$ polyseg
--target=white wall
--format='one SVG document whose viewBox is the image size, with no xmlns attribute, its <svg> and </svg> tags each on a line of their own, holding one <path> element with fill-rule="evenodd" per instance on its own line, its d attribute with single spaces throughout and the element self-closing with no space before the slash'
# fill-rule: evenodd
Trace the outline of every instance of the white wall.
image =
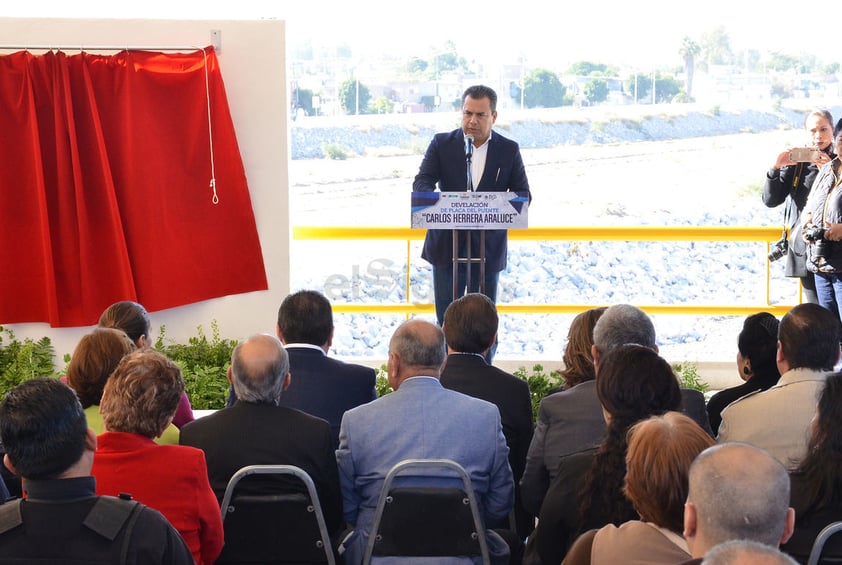
<svg viewBox="0 0 842 565">
<path fill-rule="evenodd" d="M 95 46 L 188 46 L 205 47 L 211 44 L 211 30 L 220 30 L 221 46 L 218 57 L 248 181 L 270 290 L 225 297 L 178 308 L 151 313 L 154 339 L 160 325 L 166 325 L 166 335 L 181 341 L 195 334 L 197 326 L 202 325 L 209 336 L 211 320 L 217 320 L 222 337 L 240 339 L 257 332 L 273 332 L 277 309 L 281 299 L 289 292 L 289 252 L 290 236 L 288 206 L 289 196 L 288 162 L 289 158 L 287 111 L 285 23 L 279 20 L 236 21 L 62 19 L 24 19 L 0 18 L 0 36 L 5 46 L 56 45 L 71 53 L 69 46 L 80 46 L 91 52 L 97 52 Z M 63 366 L 62 358 L 65 353 L 71 353 L 78 339 L 92 327 L 52 329 L 47 323 L 3 325 L 13 330 L 18 338 L 49 336 L 55 346 L 59 368 Z"/>
</svg>

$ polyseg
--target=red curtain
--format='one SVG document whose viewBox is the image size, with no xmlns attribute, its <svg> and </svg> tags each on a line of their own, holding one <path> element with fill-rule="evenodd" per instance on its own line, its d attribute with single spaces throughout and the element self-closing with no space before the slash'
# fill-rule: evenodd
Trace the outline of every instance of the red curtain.
<svg viewBox="0 0 842 565">
<path fill-rule="evenodd" d="M 48 322 L 54 327 L 92 325 L 108 305 L 119 300 L 136 300 L 152 312 L 226 295 L 267 289 L 266 276 L 246 179 L 216 55 L 211 47 L 184 55 L 128 50 L 112 56 L 50 52 L 38 57 L 24 51 L 0 57 L 0 133 L 4 138 L 0 152 L 0 323 Z"/>
</svg>

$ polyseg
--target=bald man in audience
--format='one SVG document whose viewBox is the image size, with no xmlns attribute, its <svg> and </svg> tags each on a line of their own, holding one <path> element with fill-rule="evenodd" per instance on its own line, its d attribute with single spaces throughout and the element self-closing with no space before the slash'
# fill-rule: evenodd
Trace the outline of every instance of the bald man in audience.
<svg viewBox="0 0 842 565">
<path fill-rule="evenodd" d="M 478 507 L 487 528 L 504 525 L 513 504 L 513 482 L 499 410 L 492 403 L 444 388 L 439 380 L 441 368 L 445 360 L 445 340 L 442 330 L 433 323 L 413 318 L 399 326 L 389 342 L 388 378 L 394 392 L 346 412 L 342 420 L 339 447 L 336 453 L 339 466 L 346 522 L 354 526 L 354 535 L 348 540 L 345 565 L 359 565 L 371 530 L 374 512 L 386 474 L 395 464 L 406 459 L 450 459 L 460 464 L 469 476 L 478 501 Z M 510 551 L 506 542 L 493 532 L 487 532 L 492 563 L 508 562 Z M 452 487 L 462 483 L 444 476 L 426 481 L 433 486 Z"/>
<path fill-rule="evenodd" d="M 276 336 L 263 334 L 251 336 L 235 347 L 227 375 L 238 398 L 234 405 L 193 421 L 182 428 L 179 443 L 200 448 L 205 452 L 210 483 L 218 499 L 222 499 L 228 482 L 235 472 L 248 465 L 293 465 L 301 468 L 313 478 L 330 534 L 336 536 L 342 527 L 341 497 L 331 431 L 327 421 L 288 407 L 279 406 L 279 401 L 290 381 L 289 361 L 286 351 Z M 267 479 L 251 479 L 242 487 L 258 492 L 281 487 Z"/>
<path fill-rule="evenodd" d="M 684 516 L 684 535 L 694 560 L 686 561 L 685 565 L 700 563 L 710 549 L 727 541 L 742 539 L 755 541 L 776 548 L 789 539 L 793 532 L 795 516 L 794 510 L 790 506 L 790 480 L 783 465 L 762 449 L 746 444 L 734 442 L 713 446 L 702 452 L 694 461 L 689 471 L 689 489 Z"/>
<path fill-rule="evenodd" d="M 300 290 L 285 297 L 278 310 L 276 333 L 288 353 L 291 381 L 279 401 L 279 405 L 297 409 L 325 420 L 330 424 L 335 449 L 338 444 L 339 426 L 344 412 L 376 398 L 376 374 L 373 368 L 340 360 L 329 356 L 328 352 L 332 345 L 334 334 L 333 312 L 330 302 L 322 293 L 312 290 Z M 227 405 L 233 404 L 236 399 L 236 391 L 231 389 Z"/>
</svg>

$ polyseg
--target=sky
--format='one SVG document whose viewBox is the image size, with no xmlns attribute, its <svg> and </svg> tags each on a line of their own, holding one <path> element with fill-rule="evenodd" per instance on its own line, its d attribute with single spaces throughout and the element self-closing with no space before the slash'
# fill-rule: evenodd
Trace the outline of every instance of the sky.
<svg viewBox="0 0 842 565">
<path fill-rule="evenodd" d="M 613 0 L 552 3 L 546 0 L 488 1 L 456 3 L 451 0 L 424 0 L 412 3 L 405 0 L 322 0 L 317 2 L 278 0 L 236 0 L 229 2 L 198 0 L 148 0 L 133 3 L 96 0 L 40 0 L 36 2 L 4 3 L 3 17 L 47 17 L 190 19 L 285 19 L 290 42 L 309 38 L 314 46 L 346 44 L 362 57 L 387 53 L 426 56 L 439 45 L 452 40 L 460 54 L 471 60 L 496 60 L 515 63 L 522 57 L 530 66 L 560 66 L 581 60 L 644 68 L 682 64 L 677 52 L 685 35 L 698 42 L 702 34 L 723 25 L 731 38 L 732 51 L 749 48 L 790 54 L 811 53 L 830 64 L 828 45 L 834 42 L 816 34 L 817 25 L 808 17 L 803 27 L 791 27 L 791 0 L 771 0 L 760 5 L 743 0 L 706 0 L 702 2 L 680 2 L 661 0 Z"/>
</svg>

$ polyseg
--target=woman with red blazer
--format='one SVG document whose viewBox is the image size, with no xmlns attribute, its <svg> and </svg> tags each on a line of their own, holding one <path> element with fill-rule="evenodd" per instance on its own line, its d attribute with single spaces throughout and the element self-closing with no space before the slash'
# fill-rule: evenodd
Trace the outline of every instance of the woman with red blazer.
<svg viewBox="0 0 842 565">
<path fill-rule="evenodd" d="M 106 384 L 100 405 L 100 411 L 106 432 L 98 436 L 92 472 L 96 479 L 97 494 L 115 496 L 126 493 L 142 503 L 161 512 L 179 532 L 190 549 L 197 565 L 211 565 L 220 554 L 224 539 L 223 526 L 218 502 L 209 483 L 204 451 L 186 446 L 157 444 L 153 441 L 171 422 L 185 387 L 179 367 L 165 356 L 153 350 L 137 350 L 123 358 Z"/>
</svg>

